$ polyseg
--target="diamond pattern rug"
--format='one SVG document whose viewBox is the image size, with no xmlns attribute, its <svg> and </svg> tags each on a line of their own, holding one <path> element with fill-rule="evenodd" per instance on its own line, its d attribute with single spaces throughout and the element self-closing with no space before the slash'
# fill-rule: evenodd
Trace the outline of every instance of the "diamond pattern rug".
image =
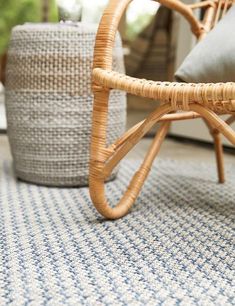
<svg viewBox="0 0 235 306">
<path fill-rule="evenodd" d="M 92 206 L 87 188 L 50 188 L 33 185 L 18 181 L 14 178 L 11 162 L 7 160 L 0 165 L 0 305 L 168 305 L 206 305 L 235 305 L 234 290 L 235 271 L 234 248 L 235 192 L 235 168 L 231 166 L 227 174 L 227 183 L 223 185 L 216 184 L 216 170 L 205 164 L 187 164 L 169 160 L 160 160 L 156 162 L 131 214 L 117 221 L 104 221 Z M 107 184 L 107 192 L 111 203 L 116 203 L 139 162 L 130 160 L 123 163 L 117 179 Z"/>
</svg>

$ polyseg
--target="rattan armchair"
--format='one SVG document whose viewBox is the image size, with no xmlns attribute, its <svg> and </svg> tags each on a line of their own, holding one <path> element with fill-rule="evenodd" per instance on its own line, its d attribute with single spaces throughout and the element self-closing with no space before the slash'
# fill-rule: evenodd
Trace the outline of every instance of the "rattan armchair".
<svg viewBox="0 0 235 306">
<path fill-rule="evenodd" d="M 219 182 L 224 182 L 223 152 L 220 136 L 222 134 L 235 146 L 235 133 L 230 125 L 235 119 L 235 82 L 213 84 L 197 83 L 158 82 L 126 76 L 112 70 L 112 52 L 115 35 L 120 19 L 131 0 L 110 0 L 101 20 L 96 40 L 94 56 L 93 81 L 94 104 L 90 160 L 90 174 L 89 185 L 91 198 L 98 211 L 105 217 L 109 219 L 119 218 L 127 214 L 135 201 L 151 168 L 153 162 L 167 133 L 172 121 L 198 118 L 201 117 L 207 124 L 214 139 L 217 159 Z M 134 126 L 110 146 L 106 146 L 106 136 L 109 92 L 113 89 L 118 89 L 134 95 L 155 99 L 161 101 L 161 105 L 154 110 L 147 118 Z M 114 168 L 154 125 L 159 122 L 161 123 L 154 139 L 139 169 L 132 178 L 128 187 L 122 198 L 116 206 L 110 206 L 105 195 L 105 181 Z M 219 0 L 204 1 L 197 4 L 189 5 L 184 4 L 178 0 L 162 0 L 158 2 L 169 8 L 177 11 L 185 17 L 191 26 L 191 30 L 198 40 L 202 39 L 206 34 L 226 12 L 233 2 L 226 0 Z M 199 21 L 194 14 L 195 8 L 201 8 L 205 10 L 203 21 Z M 226 113 L 231 115 L 225 123 L 219 116 Z"/>
</svg>

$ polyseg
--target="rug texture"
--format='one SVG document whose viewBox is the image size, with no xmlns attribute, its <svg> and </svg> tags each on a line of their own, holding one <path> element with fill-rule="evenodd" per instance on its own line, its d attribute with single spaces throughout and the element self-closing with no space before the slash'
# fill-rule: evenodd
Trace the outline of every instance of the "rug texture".
<svg viewBox="0 0 235 306">
<path fill-rule="evenodd" d="M 160 160 L 155 165 L 132 212 L 122 219 L 115 221 L 104 221 L 92 206 L 87 188 L 48 188 L 19 182 L 14 178 L 10 161 L 2 162 L 0 169 L 0 305 L 143 305 L 206 305 L 235 305 L 234 290 L 234 265 L 235 167 L 228 169 L 226 185 L 216 184 L 216 170 L 205 164 L 188 164 L 167 160 Z M 118 179 L 107 184 L 107 193 L 112 204 L 117 201 L 139 162 L 135 161 L 123 162 Z"/>
</svg>

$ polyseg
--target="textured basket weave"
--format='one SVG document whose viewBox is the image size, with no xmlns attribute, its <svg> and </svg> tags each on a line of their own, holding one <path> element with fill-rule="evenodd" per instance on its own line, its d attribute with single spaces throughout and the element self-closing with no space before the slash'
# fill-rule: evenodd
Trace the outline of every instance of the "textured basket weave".
<svg viewBox="0 0 235 306">
<path fill-rule="evenodd" d="M 61 24 L 29 24 L 18 26 L 13 29 L 8 56 L 6 88 L 6 102 L 8 133 L 16 174 L 20 178 L 32 182 L 49 185 L 63 186 L 84 185 L 88 183 L 88 170 L 91 127 L 91 118 L 93 99 L 91 88 L 91 74 L 96 27 L 86 24 L 80 23 L 75 25 Z M 126 109 L 126 102 L 125 93 L 118 91 L 113 91 L 110 98 L 108 142 L 112 143 L 123 131 L 125 125 Z M 117 37 L 114 55 L 114 69 L 120 72 L 124 70 L 122 49 L 120 38 Z"/>
</svg>

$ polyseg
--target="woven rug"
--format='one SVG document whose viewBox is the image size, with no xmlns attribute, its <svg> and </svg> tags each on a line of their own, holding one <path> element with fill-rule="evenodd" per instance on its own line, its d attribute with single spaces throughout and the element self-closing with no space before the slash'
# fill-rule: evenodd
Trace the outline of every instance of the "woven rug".
<svg viewBox="0 0 235 306">
<path fill-rule="evenodd" d="M 205 164 L 187 164 L 169 160 L 159 160 L 155 165 L 132 212 L 124 218 L 116 221 L 104 221 L 92 206 L 87 188 L 48 188 L 15 181 L 10 161 L 2 162 L 0 171 L 0 305 L 157 305 L 206 305 L 235 305 L 234 290 L 234 236 L 235 168 L 231 166 L 227 174 L 227 182 L 224 186 L 216 184 L 216 170 Z M 107 190 L 111 203 L 116 202 L 137 166 L 137 161 L 129 161 L 123 163 L 117 180 L 107 184 Z"/>
</svg>

